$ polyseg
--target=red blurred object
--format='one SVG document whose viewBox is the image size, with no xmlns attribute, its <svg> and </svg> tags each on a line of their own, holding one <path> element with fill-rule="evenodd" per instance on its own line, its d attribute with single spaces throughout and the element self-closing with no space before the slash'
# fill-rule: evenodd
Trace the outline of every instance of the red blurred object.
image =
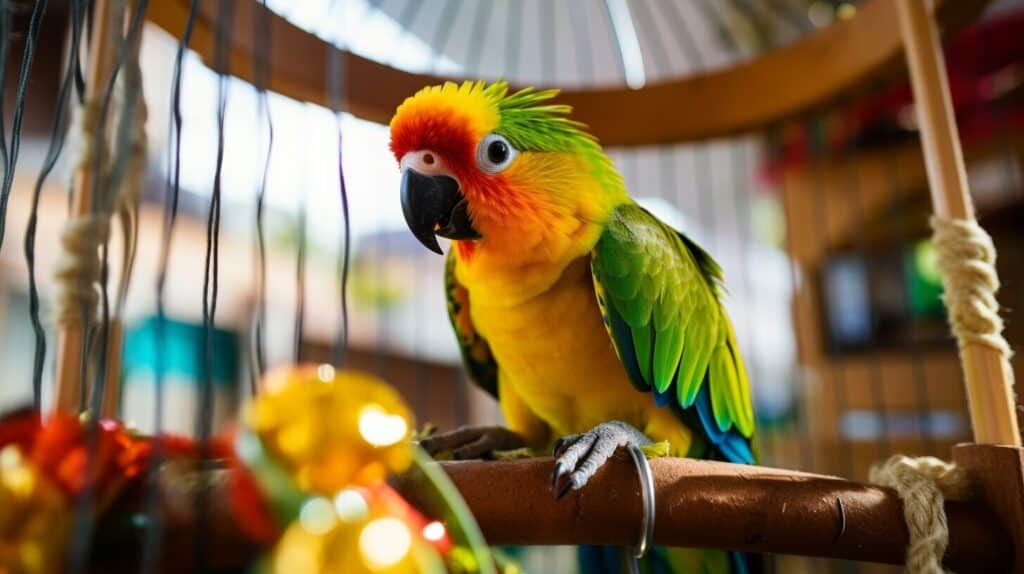
<svg viewBox="0 0 1024 574">
<path fill-rule="evenodd" d="M 268 547 L 276 541 L 281 532 L 263 498 L 260 488 L 252 475 L 237 458 L 231 460 L 229 484 L 230 503 L 234 514 L 238 517 L 238 525 L 241 531 L 252 541 Z"/>
<path fill-rule="evenodd" d="M 155 444 L 154 439 L 137 435 L 129 431 L 122 423 L 108 419 L 100 420 L 95 428 L 95 435 L 91 436 L 89 426 L 75 416 L 64 413 L 54 413 L 42 420 L 36 411 L 22 411 L 10 415 L 0 422 L 0 448 L 14 443 L 24 452 L 39 471 L 50 478 L 70 499 L 78 495 L 92 482 L 100 510 L 105 509 L 121 490 L 134 481 L 142 479 L 150 465 Z M 165 436 L 160 439 L 165 457 L 181 457 L 194 458 L 198 456 L 198 447 L 194 440 L 173 436 Z M 208 456 L 215 458 L 230 458 L 234 455 L 228 440 L 219 437 L 208 444 Z"/>
</svg>

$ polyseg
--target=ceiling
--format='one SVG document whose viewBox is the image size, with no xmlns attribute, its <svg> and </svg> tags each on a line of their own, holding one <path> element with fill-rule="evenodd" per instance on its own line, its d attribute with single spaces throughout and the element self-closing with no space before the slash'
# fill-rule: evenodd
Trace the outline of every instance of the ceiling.
<svg viewBox="0 0 1024 574">
<path fill-rule="evenodd" d="M 295 24 L 358 54 L 412 72 L 427 72 L 458 77 L 493 79 L 502 77 L 515 84 L 581 88 L 630 86 L 636 88 L 698 74 L 736 64 L 815 32 L 836 20 L 856 17 L 858 0 L 265 0 L 268 6 Z M 996 0 L 989 9 L 988 15 L 1023 4 L 1021 0 Z"/>
<path fill-rule="evenodd" d="M 790 42 L 838 18 L 853 16 L 857 3 L 847 0 L 343 0 L 295 2 L 272 0 L 267 5 L 296 24 L 363 55 L 414 71 L 446 72 L 458 76 L 490 79 L 504 77 L 514 83 L 569 87 L 643 85 L 691 75 L 729 65 Z M 428 51 L 430 58 L 418 58 L 416 64 L 402 66 L 403 52 L 418 48 Z M 363 44 L 374 46 L 360 51 Z"/>
</svg>

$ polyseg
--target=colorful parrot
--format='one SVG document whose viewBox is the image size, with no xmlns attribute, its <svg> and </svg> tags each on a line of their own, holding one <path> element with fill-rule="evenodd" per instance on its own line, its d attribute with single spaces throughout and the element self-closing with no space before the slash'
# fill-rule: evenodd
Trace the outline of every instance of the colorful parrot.
<svg viewBox="0 0 1024 574">
<path fill-rule="evenodd" d="M 440 254 L 437 235 L 452 240 L 445 273 L 449 314 L 471 379 L 499 400 L 508 427 L 465 428 L 431 437 L 421 444 L 430 451 L 452 451 L 455 458 L 478 458 L 496 450 L 527 446 L 555 450 L 557 461 L 551 481 L 557 497 L 581 488 L 618 447 L 668 441 L 672 455 L 754 464 L 754 420 L 746 372 L 723 304 L 722 269 L 702 248 L 633 202 L 612 162 L 583 125 L 568 118 L 570 107 L 551 103 L 558 90 L 537 91 L 529 88 L 511 94 L 505 81 L 452 83 L 425 88 L 401 103 L 390 125 L 391 148 L 402 170 L 401 203 L 409 228 L 422 244 Z M 650 572 L 713 571 L 751 571 L 751 557 L 710 551 L 660 551 L 645 566 Z M 586 572 L 616 572 L 618 567 L 598 554 L 591 554 Z"/>
</svg>

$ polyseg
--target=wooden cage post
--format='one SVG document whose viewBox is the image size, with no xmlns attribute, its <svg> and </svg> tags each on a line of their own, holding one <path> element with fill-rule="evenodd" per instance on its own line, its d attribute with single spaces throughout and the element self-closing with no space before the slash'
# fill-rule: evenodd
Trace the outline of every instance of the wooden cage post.
<svg viewBox="0 0 1024 574">
<path fill-rule="evenodd" d="M 1024 450 L 1021 445 L 1013 388 L 1013 375 L 1008 357 L 996 349 L 977 343 L 968 343 L 960 348 L 975 444 L 959 444 L 953 451 L 954 460 L 969 472 L 978 496 L 997 516 L 1016 546 L 1012 571 L 1024 574 Z M 934 211 L 937 217 L 973 221 L 975 217 L 945 69 L 937 25 L 930 16 L 923 0 L 897 0 L 897 9 L 920 127 L 922 144 Z"/>
<path fill-rule="evenodd" d="M 80 369 L 87 325 L 61 325 L 59 335 L 56 370 L 55 410 L 77 414 L 82 398 L 82 390 Z M 108 0 L 93 0 L 93 25 L 89 53 L 86 89 L 86 103 L 102 96 L 104 87 L 114 67 L 114 48 L 111 12 L 113 3 Z M 73 176 L 73 199 L 72 218 L 90 213 L 92 201 L 93 161 L 79 163 Z"/>
<path fill-rule="evenodd" d="M 946 74 L 937 27 L 925 5 L 925 0 L 896 0 L 897 7 L 921 133 L 921 139 L 934 212 L 938 217 L 973 221 L 975 217 Z M 963 345 L 961 356 L 974 436 L 976 443 L 1021 446 L 1021 438 L 1016 415 L 1013 391 L 1013 377 L 1008 357 L 991 347 L 976 343 Z"/>
</svg>

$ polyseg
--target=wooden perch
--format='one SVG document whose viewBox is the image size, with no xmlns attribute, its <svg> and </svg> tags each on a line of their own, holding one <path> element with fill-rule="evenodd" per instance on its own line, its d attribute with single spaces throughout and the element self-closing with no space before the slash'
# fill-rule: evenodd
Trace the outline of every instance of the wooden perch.
<svg viewBox="0 0 1024 574">
<path fill-rule="evenodd" d="M 900 500 L 892 489 L 843 480 L 835 477 L 778 469 L 667 457 L 650 461 L 656 485 L 656 511 L 655 542 L 660 545 L 714 548 L 826 557 L 902 565 L 908 537 Z M 627 546 L 636 543 L 641 517 L 639 483 L 635 468 L 627 458 L 618 454 L 579 492 L 555 502 L 549 481 L 553 459 L 527 459 L 512 461 L 473 461 L 441 463 L 476 516 L 487 542 L 497 545 L 569 545 L 590 544 Z M 1014 549 L 995 516 L 977 502 L 946 502 L 950 536 L 945 563 L 957 572 L 993 572 L 1008 570 Z"/>
<path fill-rule="evenodd" d="M 651 460 L 656 492 L 655 542 L 659 545 L 715 548 L 902 564 L 908 539 L 901 502 L 894 490 L 822 475 L 762 467 L 677 458 Z M 585 488 L 559 501 L 554 500 L 549 480 L 553 459 L 541 458 L 506 461 L 441 462 L 473 513 L 490 545 L 635 545 L 641 517 L 639 482 L 634 464 L 621 452 L 599 471 Z M 1008 533 L 1018 537 L 1024 530 L 1024 506 L 1020 487 L 1024 471 L 1024 450 L 964 444 L 955 449 L 955 459 L 973 474 L 981 502 L 946 502 L 950 539 L 944 563 L 956 572 L 1007 572 L 1013 568 L 1014 551 Z M 245 523 L 232 511 L 230 469 L 220 468 L 201 481 L 187 469 L 170 464 L 161 471 L 159 480 L 161 515 L 165 519 L 160 564 L 164 572 L 192 572 L 197 530 L 210 540 L 205 565 L 225 569 L 243 566 L 268 549 L 249 536 Z M 143 531 L 124 519 L 146 511 L 144 491 L 128 492 L 118 512 L 109 512 L 100 525 L 94 555 L 94 571 L 137 571 Z M 208 514 L 201 528 L 194 507 L 197 484 L 209 483 Z M 395 486 L 414 506 L 429 508 L 416 500 L 416 490 L 398 480 Z M 1024 572 L 1019 563 L 1013 572 Z"/>
</svg>

